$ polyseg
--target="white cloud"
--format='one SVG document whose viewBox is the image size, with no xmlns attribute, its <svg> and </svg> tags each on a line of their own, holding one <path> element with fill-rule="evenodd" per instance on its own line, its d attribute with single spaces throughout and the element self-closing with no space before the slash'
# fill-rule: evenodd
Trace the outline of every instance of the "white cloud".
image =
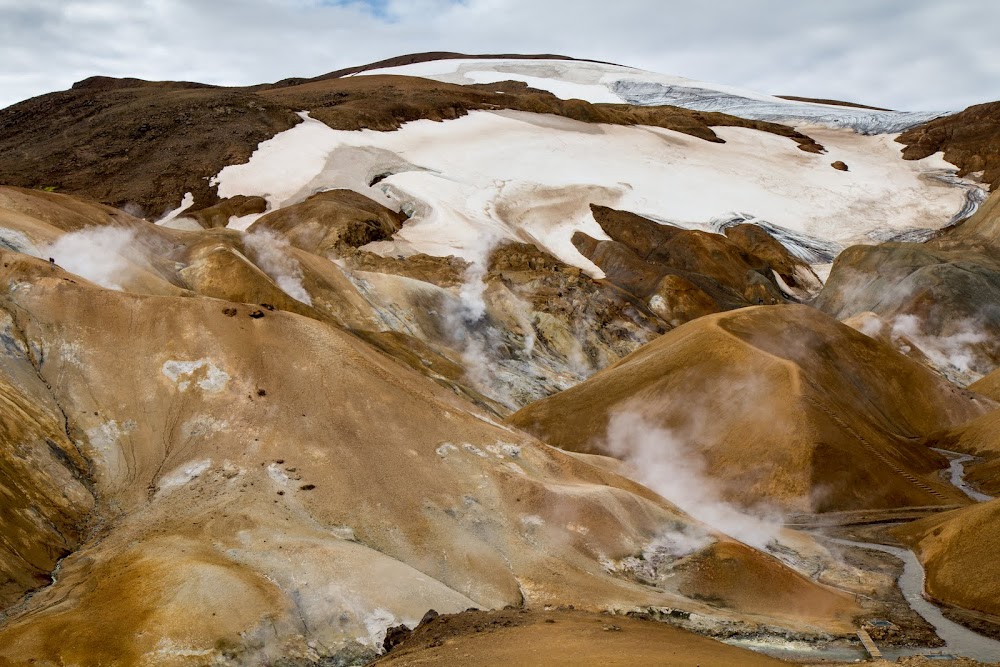
<svg viewBox="0 0 1000 667">
<path fill-rule="evenodd" d="M 611 3 L 600 0 L 370 0 L 366 2 L 322 2 L 318 0 L 108 0 L 87 2 L 58 0 L 0 0 L 0 62 L 0 106 L 53 90 L 95 74 L 191 80 L 223 84 L 252 84 L 296 76 L 309 76 L 409 52 L 447 50 L 468 52 L 549 52 L 598 59 L 775 93 L 841 98 L 900 109 L 954 109 L 1000 97 L 1000 47 L 991 33 L 1000 19 L 1000 3 L 971 0 L 890 0 L 820 3 L 797 0 L 704 0 L 700 3 L 633 0 Z"/>
</svg>

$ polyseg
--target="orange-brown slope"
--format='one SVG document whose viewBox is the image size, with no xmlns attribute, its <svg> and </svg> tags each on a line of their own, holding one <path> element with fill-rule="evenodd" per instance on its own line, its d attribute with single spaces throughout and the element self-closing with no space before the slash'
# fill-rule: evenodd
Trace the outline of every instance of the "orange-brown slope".
<svg viewBox="0 0 1000 667">
<path fill-rule="evenodd" d="M 987 401 L 973 398 L 892 349 L 806 306 L 786 306 L 751 308 L 704 317 L 677 328 L 581 384 L 522 409 L 509 420 L 559 448 L 589 453 L 620 453 L 605 437 L 613 414 L 634 414 L 665 429 L 704 458 L 708 474 L 722 482 L 725 497 L 745 503 L 767 501 L 789 508 L 818 511 L 964 502 L 963 496 L 939 480 L 934 471 L 945 466 L 945 460 L 921 444 L 933 432 L 968 421 L 988 409 Z"/>
<path fill-rule="evenodd" d="M 3 508 L 0 524 L 0 610 L 16 602 L 26 592 L 46 584 L 58 560 L 75 549 L 85 536 L 89 515 L 94 506 L 89 464 L 76 448 L 62 412 L 35 366 L 22 333 L 8 313 L 0 311 L 0 361 L 4 369 L 0 379 L 0 504 Z"/>
<path fill-rule="evenodd" d="M 620 616 L 612 616 L 565 610 L 530 612 L 505 610 L 494 612 L 473 611 L 452 615 L 443 615 L 423 623 L 401 644 L 374 664 L 383 667 L 407 667 L 419 665 L 447 665 L 457 667 L 472 667 L 507 664 L 528 667 L 545 667 L 554 666 L 689 667 L 695 665 L 718 667 L 737 665 L 748 667 L 778 667 L 787 663 L 690 633 L 660 622 Z"/>
<path fill-rule="evenodd" d="M 371 242 L 390 239 L 402 226 L 407 216 L 393 211 L 362 195 L 350 190 L 338 189 L 315 194 L 302 202 L 271 212 L 257 220 L 250 228 L 251 232 L 266 230 L 283 234 L 292 245 L 317 255 L 338 257 Z"/>
<path fill-rule="evenodd" d="M 969 389 L 998 401 L 1000 401 L 1000 369 L 985 376 L 973 384 L 969 385 Z"/>
<path fill-rule="evenodd" d="M 915 552 L 926 569 L 925 591 L 933 598 L 947 604 L 988 614 L 994 617 L 994 622 L 1000 622 L 1000 561 L 996 558 L 1000 548 L 1000 499 L 916 521 L 894 530 L 896 534 L 907 542 Z"/>
<path fill-rule="evenodd" d="M 672 606 L 743 623 L 845 632 L 857 610 L 850 597 L 792 573 L 778 560 L 750 549 L 724 552 L 745 570 L 772 573 L 744 582 L 763 599 L 778 600 L 766 610 L 734 595 L 713 608 L 670 587 L 642 585 L 607 568 L 606 562 L 635 557 L 664 531 L 686 526 L 702 531 L 714 550 L 730 543 L 633 482 L 544 446 L 524 433 L 499 425 L 466 402 L 325 321 L 208 298 L 149 296 L 104 289 L 23 254 L 0 251 L 0 305 L 26 342 L 7 351 L 23 366 L 37 353 L 37 374 L 67 419 L 66 428 L 89 467 L 102 530 L 62 563 L 56 583 L 38 592 L 0 628 L 0 659 L 23 665 L 32 659 L 76 664 L 93 658 L 197 664 L 226 654 L 248 662 L 294 655 L 332 656 L 360 636 L 370 651 L 382 624 L 415 621 L 430 607 L 453 612 L 467 608 L 570 603 L 591 609 Z M 797 586 L 771 590 L 770 579 L 790 574 Z M 63 499 L 43 489 L 33 502 L 57 506 Z M 788 617 L 794 601 L 820 601 Z M 685 593 L 697 592 L 698 580 L 690 580 Z M 0 526 L 13 526 L 5 513 Z"/>
</svg>

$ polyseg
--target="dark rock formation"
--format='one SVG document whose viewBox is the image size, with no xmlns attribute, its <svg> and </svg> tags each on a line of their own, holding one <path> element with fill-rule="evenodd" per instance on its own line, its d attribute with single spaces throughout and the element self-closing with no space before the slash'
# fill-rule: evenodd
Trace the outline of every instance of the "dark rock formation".
<svg viewBox="0 0 1000 667">
<path fill-rule="evenodd" d="M 781 303 L 794 295 L 786 295 L 773 276 L 780 275 L 786 288 L 801 297 L 819 286 L 819 281 L 804 262 L 795 258 L 778 242 L 757 226 L 746 224 L 728 228 L 725 235 L 685 229 L 652 221 L 635 214 L 594 205 L 592 209 L 595 219 L 612 240 L 596 240 L 579 231 L 573 237 L 573 245 L 605 272 L 607 280 L 644 301 L 652 311 L 674 326 L 709 313 L 752 305 Z"/>
<path fill-rule="evenodd" d="M 979 172 L 984 172 L 982 180 L 988 183 L 994 191 L 1000 186 L 1000 101 L 972 106 L 959 113 L 936 119 L 902 133 L 896 140 L 906 145 L 903 154 L 905 159 L 922 159 L 940 151 L 944 151 L 944 159 L 959 167 L 959 177 Z"/>
</svg>

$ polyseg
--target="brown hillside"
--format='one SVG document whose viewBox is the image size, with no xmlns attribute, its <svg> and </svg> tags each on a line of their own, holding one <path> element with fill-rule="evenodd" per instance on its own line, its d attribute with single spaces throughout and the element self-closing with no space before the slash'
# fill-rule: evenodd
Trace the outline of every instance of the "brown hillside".
<svg viewBox="0 0 1000 667">
<path fill-rule="evenodd" d="M 933 432 L 968 421 L 993 405 L 955 388 L 912 360 L 806 306 L 786 306 L 751 308 L 704 317 L 677 328 L 576 387 L 533 404 L 513 415 L 509 420 L 555 446 L 577 452 L 613 453 L 604 437 L 612 414 L 634 412 L 669 430 L 705 460 L 709 474 L 722 481 L 725 497 L 744 503 L 771 502 L 790 508 L 819 511 L 963 502 L 963 497 L 934 474 L 946 461 L 920 443 Z"/>
<path fill-rule="evenodd" d="M 708 667 L 727 667 L 734 665 L 749 667 L 779 667 L 788 663 L 692 634 L 657 621 L 563 610 L 532 612 L 504 610 L 495 612 L 476 611 L 441 616 L 422 624 L 404 642 L 374 664 L 380 667 L 406 667 L 436 664 L 464 667 L 507 664 L 529 667 L 574 667 L 578 666 L 609 667 L 688 667 L 693 664 Z"/>
<path fill-rule="evenodd" d="M 810 267 L 794 257 L 777 241 L 759 226 L 744 224 L 727 229 L 725 235 L 685 229 L 647 219 L 633 213 L 591 204 L 594 218 L 611 240 L 597 240 L 581 232 L 574 233 L 573 242 L 579 251 L 603 270 L 607 280 L 642 300 L 665 321 L 675 326 L 706 314 L 752 305 L 782 303 L 788 299 L 778 285 L 775 275 L 780 276 L 788 290 L 800 297 L 807 297 L 821 285 Z"/>
<path fill-rule="evenodd" d="M 328 323 L 308 317 L 210 298 L 147 296 L 103 289 L 39 260 L 3 250 L 0 254 L 0 308 L 26 343 L 6 348 L 5 375 L 20 367 L 41 382 L 35 389 L 60 410 L 84 465 L 40 461 L 20 488 L 31 490 L 41 520 L 27 527 L 40 544 L 56 521 L 81 527 L 93 500 L 84 490 L 64 495 L 43 491 L 85 469 L 97 499 L 96 536 L 63 561 L 56 584 L 39 592 L 0 629 L 0 660 L 123 660 L 131 663 L 167 644 L 203 655 L 231 654 L 247 661 L 259 660 L 252 637 L 264 637 L 288 655 L 315 641 L 331 654 L 367 633 L 371 613 L 414 623 L 429 607 L 455 612 L 466 608 L 562 602 L 593 609 L 650 605 L 704 610 L 693 579 L 681 590 L 640 585 L 606 570 L 603 561 L 637 554 L 662 530 L 692 522 L 643 487 L 542 445 L 523 433 L 501 427 L 460 398 Z M 792 574 L 795 587 L 772 592 L 765 576 L 747 582 L 748 590 L 760 582 L 759 594 L 818 601 L 790 618 L 734 596 L 714 615 L 846 632 L 856 611 L 849 597 Z M 784 577 L 785 565 L 754 550 L 727 554 L 749 569 Z M 59 546 L 18 571 L 26 583 L 70 545 Z M 6 536 L 21 534 L 20 518 L 5 513 L 0 526 Z M 8 424 L 19 408 L 7 403 L 3 421 Z"/>
<path fill-rule="evenodd" d="M 947 604 L 981 612 L 993 616 L 995 622 L 1000 622 L 1000 561 L 995 557 L 1000 549 L 1000 499 L 931 517 L 897 528 L 893 532 L 907 542 L 916 553 L 926 570 L 925 590 L 930 596 Z"/>
<path fill-rule="evenodd" d="M 997 370 L 974 383 L 969 385 L 969 389 L 989 397 L 1000 402 L 1000 370 Z"/>
</svg>

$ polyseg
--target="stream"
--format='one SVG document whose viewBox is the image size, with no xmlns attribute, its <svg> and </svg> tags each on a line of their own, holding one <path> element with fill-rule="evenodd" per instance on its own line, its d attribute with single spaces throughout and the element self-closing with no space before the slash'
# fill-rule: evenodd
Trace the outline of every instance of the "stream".
<svg viewBox="0 0 1000 667">
<path fill-rule="evenodd" d="M 904 569 L 897 582 L 908 605 L 935 628 L 935 632 L 945 643 L 944 647 L 930 650 L 879 646 L 885 657 L 889 659 L 911 655 L 942 653 L 970 658 L 984 662 L 1000 661 L 1000 641 L 994 640 L 972 631 L 946 618 L 938 607 L 923 597 L 924 583 L 924 570 L 914 553 L 906 549 L 871 543 L 857 542 L 834 538 L 826 538 L 830 541 L 841 545 L 875 550 L 892 555 L 904 562 Z"/>
<path fill-rule="evenodd" d="M 931 625 L 946 646 L 930 649 L 884 646 L 876 642 L 886 660 L 895 660 L 901 657 L 918 655 L 937 656 L 951 655 L 969 658 L 983 662 L 994 662 L 1000 660 L 1000 641 L 988 638 L 946 618 L 938 607 L 923 597 L 925 571 L 914 553 L 907 549 L 866 542 L 858 542 L 820 535 L 823 539 L 847 547 L 868 549 L 890 554 L 904 563 L 904 570 L 896 582 L 908 605 Z M 726 642 L 786 659 L 830 659 L 852 661 L 869 658 L 862 647 L 834 646 L 826 647 L 804 642 L 779 642 L 767 641 L 753 642 L 744 640 Z M 965 464 L 977 457 L 946 450 L 934 449 L 950 459 L 949 475 L 951 483 L 977 503 L 994 499 L 970 487 L 965 480 Z"/>
<path fill-rule="evenodd" d="M 969 486 L 965 479 L 965 464 L 971 461 L 977 460 L 977 457 L 947 450 L 932 448 L 935 451 L 946 456 L 950 459 L 950 466 L 949 471 L 951 483 L 972 499 L 978 502 L 985 502 L 993 499 L 993 497 L 977 491 Z"/>
</svg>

